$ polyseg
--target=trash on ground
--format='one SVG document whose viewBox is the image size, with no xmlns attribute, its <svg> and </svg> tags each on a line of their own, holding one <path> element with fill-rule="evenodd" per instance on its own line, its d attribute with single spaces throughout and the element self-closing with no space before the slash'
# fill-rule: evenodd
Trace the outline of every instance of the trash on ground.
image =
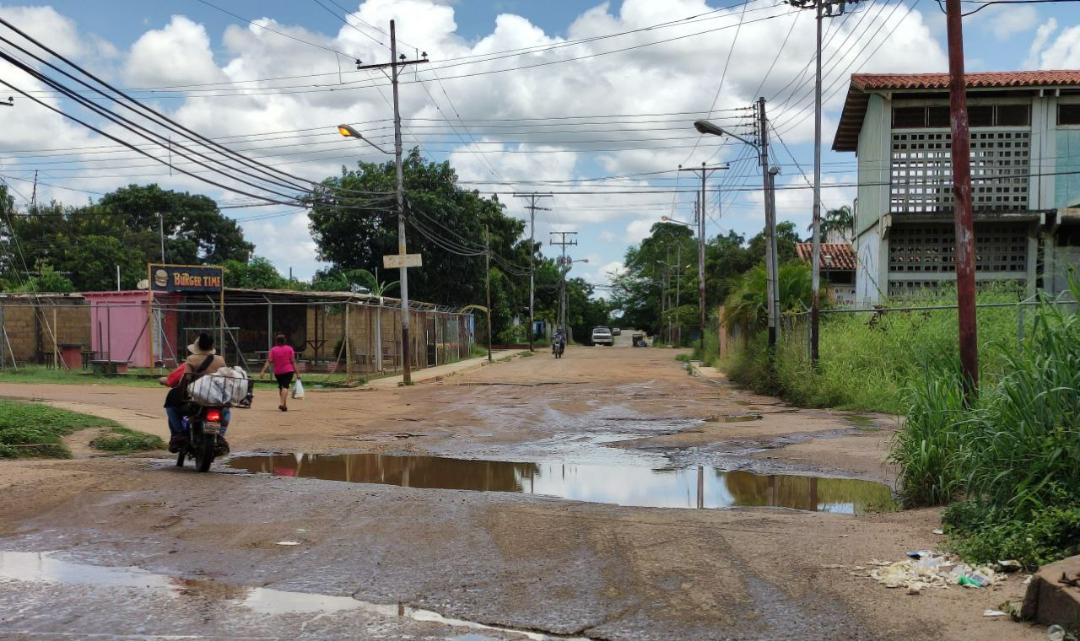
<svg viewBox="0 0 1080 641">
<path fill-rule="evenodd" d="M 932 533 L 936 535 L 944 535 L 944 530 L 939 528 L 933 530 Z"/>
<path fill-rule="evenodd" d="M 286 540 L 284 541 L 278 541 L 276 544 L 280 546 L 297 546 L 301 543 L 297 541 Z"/>
<path fill-rule="evenodd" d="M 1048 627 L 1047 632 L 1047 637 L 1049 641 L 1065 641 L 1066 637 L 1065 631 L 1063 627 L 1055 624 Z"/>
<path fill-rule="evenodd" d="M 896 562 L 881 561 L 876 559 L 870 561 L 868 565 L 874 566 L 867 575 L 888 588 L 906 588 L 909 594 L 918 594 L 925 588 L 946 588 L 951 585 L 959 585 L 972 588 L 984 588 L 1005 580 L 1003 575 L 986 566 L 974 568 L 946 555 L 926 550 L 908 553 L 909 559 Z"/>
<path fill-rule="evenodd" d="M 1008 613 L 1000 610 L 992 609 L 985 609 L 983 615 L 985 617 L 1000 617 L 1009 616 Z"/>
<path fill-rule="evenodd" d="M 997 564 L 999 569 L 1003 572 L 1010 573 L 1016 572 L 1021 570 L 1023 566 L 1018 560 L 999 560 Z"/>
</svg>

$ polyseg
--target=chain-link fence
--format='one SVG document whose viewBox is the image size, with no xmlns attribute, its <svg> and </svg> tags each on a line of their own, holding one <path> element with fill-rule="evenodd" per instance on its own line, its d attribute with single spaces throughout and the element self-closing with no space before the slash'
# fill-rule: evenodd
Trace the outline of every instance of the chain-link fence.
<svg viewBox="0 0 1080 641">
<path fill-rule="evenodd" d="M 294 347 L 302 370 L 350 377 L 399 371 L 402 367 L 402 312 L 399 300 L 346 293 L 293 292 L 245 290 L 227 290 L 223 306 L 217 297 L 153 294 L 143 291 L 50 295 L 44 294 L 0 295 L 0 367 L 39 364 L 70 369 L 98 369 L 116 372 L 132 367 L 159 368 L 172 366 L 186 356 L 186 347 L 202 333 L 210 334 L 226 361 L 256 371 L 262 367 L 278 334 Z M 477 341 L 475 316 L 452 308 L 417 303 L 410 306 L 410 360 L 413 368 L 433 367 L 469 357 Z"/>
</svg>

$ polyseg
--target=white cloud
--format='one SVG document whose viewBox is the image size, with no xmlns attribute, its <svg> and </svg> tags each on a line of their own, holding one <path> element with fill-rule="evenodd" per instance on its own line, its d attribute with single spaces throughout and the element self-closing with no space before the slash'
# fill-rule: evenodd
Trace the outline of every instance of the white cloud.
<svg viewBox="0 0 1080 641">
<path fill-rule="evenodd" d="M 1034 7 L 1023 5 L 1014 7 L 998 7 L 989 9 L 994 12 L 990 18 L 987 27 L 998 40 L 1006 40 L 1017 34 L 1029 31 L 1038 23 L 1038 14 Z"/>
<path fill-rule="evenodd" d="M 1035 36 L 1030 46 L 1027 59 L 1023 65 L 1027 68 L 1032 68 L 1038 66 L 1039 54 L 1055 31 L 1057 30 L 1058 24 L 1056 18 L 1051 18 L 1037 28 Z"/>
<path fill-rule="evenodd" d="M 645 219 L 637 219 L 632 221 L 626 226 L 624 239 L 629 243 L 637 243 L 649 236 L 652 227 L 658 220 L 651 218 Z"/>
<path fill-rule="evenodd" d="M 224 80 L 225 76 L 214 62 L 209 38 L 204 27 L 181 15 L 174 15 L 166 27 L 144 33 L 132 46 L 125 70 L 126 82 L 137 87 L 153 87 L 214 82 Z"/>
<path fill-rule="evenodd" d="M 1035 40 L 1032 44 L 1029 57 L 1036 62 L 1036 66 L 1043 69 L 1071 69 L 1080 68 L 1080 25 L 1074 25 L 1064 29 L 1051 41 L 1051 37 L 1056 30 L 1057 23 L 1053 18 L 1041 25 L 1037 31 Z"/>
</svg>

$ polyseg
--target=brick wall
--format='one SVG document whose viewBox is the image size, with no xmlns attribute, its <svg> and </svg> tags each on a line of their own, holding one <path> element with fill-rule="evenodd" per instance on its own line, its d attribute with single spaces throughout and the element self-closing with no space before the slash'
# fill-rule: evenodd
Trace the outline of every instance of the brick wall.
<svg viewBox="0 0 1080 641">
<path fill-rule="evenodd" d="M 91 346 L 90 307 L 83 301 L 65 300 L 55 306 L 46 299 L 33 306 L 27 301 L 6 304 L 0 301 L 0 316 L 10 344 L 11 353 L 6 345 L 0 345 L 6 359 L 13 353 L 17 362 L 50 362 L 53 349 L 53 333 L 57 344 L 81 344 L 86 350 Z M 0 331 L 0 342 L 4 336 Z"/>
</svg>

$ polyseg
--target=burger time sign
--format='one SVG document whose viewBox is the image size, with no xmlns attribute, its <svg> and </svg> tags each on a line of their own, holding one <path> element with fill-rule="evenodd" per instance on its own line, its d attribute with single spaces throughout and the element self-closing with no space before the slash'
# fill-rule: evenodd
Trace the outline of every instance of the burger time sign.
<svg viewBox="0 0 1080 641">
<path fill-rule="evenodd" d="M 156 265 L 152 263 L 149 267 L 151 288 L 155 291 L 180 292 L 220 292 L 223 288 L 223 268 L 218 266 Z"/>
</svg>

